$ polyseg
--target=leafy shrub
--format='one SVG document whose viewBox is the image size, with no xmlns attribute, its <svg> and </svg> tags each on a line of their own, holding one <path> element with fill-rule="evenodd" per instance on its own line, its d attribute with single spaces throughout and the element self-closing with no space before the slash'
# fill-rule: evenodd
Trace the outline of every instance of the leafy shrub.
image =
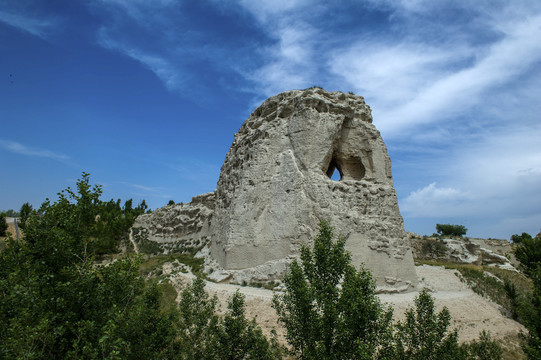
<svg viewBox="0 0 541 360">
<path fill-rule="evenodd" d="M 19 217 L 20 214 L 14 210 L 12 209 L 8 209 L 10 210 L 5 211 L 5 215 L 8 217 Z"/>
<path fill-rule="evenodd" d="M 27 202 L 22 205 L 19 214 L 20 212 L 20 218 L 18 222 L 19 227 L 21 227 L 24 231 L 24 228 L 28 219 L 32 213 L 33 211 L 32 205 L 31 205 Z"/>
<path fill-rule="evenodd" d="M 456 359 L 465 358 L 463 350 L 458 346 L 458 333 L 456 329 L 450 331 L 449 329 L 451 318 L 448 308 L 444 308 L 437 314 L 434 313 L 434 301 L 425 288 L 415 300 L 415 309 L 411 308 L 405 312 L 406 317 L 404 321 L 400 322 L 396 325 L 396 331 L 393 337 L 393 342 L 391 347 L 388 351 L 387 358 L 392 359 Z"/>
<path fill-rule="evenodd" d="M 443 257 L 447 251 L 447 247 L 444 241 L 438 238 L 434 239 L 428 238 L 423 238 L 421 241 L 421 250 L 424 256 L 424 257 L 433 258 Z"/>
<path fill-rule="evenodd" d="M 532 239 L 526 237 L 522 237 L 522 241 L 515 250 L 515 254 L 517 258 L 521 263 L 520 267 L 524 272 L 533 282 L 533 292 L 526 302 L 520 308 L 520 314 L 529 333 L 523 336 L 524 339 L 523 348 L 529 359 L 541 359 L 541 247 L 541 235 L 538 235 Z"/>
<path fill-rule="evenodd" d="M 527 238 L 523 237 L 521 243 L 517 246 L 515 250 L 515 254 L 516 258 L 520 261 L 520 267 L 524 272 L 528 276 L 532 277 L 536 270 L 541 264 L 541 236 L 537 236 L 534 238 Z"/>
<path fill-rule="evenodd" d="M 522 239 L 531 240 L 532 238 L 533 237 L 529 234 L 525 232 L 524 231 L 521 235 L 517 234 L 512 235 L 510 238 L 510 239 L 513 243 L 518 244 L 522 243 Z"/>
<path fill-rule="evenodd" d="M 282 350 L 276 341 L 269 342 L 262 333 L 260 328 L 256 325 L 255 320 L 249 321 L 245 318 L 245 304 L 243 295 L 237 292 L 228 300 L 228 309 L 223 319 L 216 315 L 217 300 L 216 296 L 210 297 L 204 290 L 204 281 L 200 278 L 196 278 L 191 285 L 183 290 L 179 306 L 180 311 L 178 344 L 181 359 L 207 359 L 211 360 L 230 359 L 281 359 Z"/>
<path fill-rule="evenodd" d="M 6 214 L 2 212 L 1 214 L 0 212 L 0 237 L 6 237 L 7 235 L 8 223 L 7 225 L 6 218 Z"/>
<path fill-rule="evenodd" d="M 391 341 L 382 348 L 382 359 L 425 360 L 425 359 L 454 360 L 476 359 L 481 360 L 500 360 L 503 352 L 499 344 L 492 340 L 487 332 L 482 332 L 479 339 L 462 345 L 458 345 L 458 333 L 456 329 L 450 330 L 451 317 L 448 309 L 444 307 L 437 315 L 434 311 L 434 300 L 425 288 L 415 299 L 415 309 L 411 308 L 406 311 L 406 318 L 402 321 L 397 323 Z"/>
<path fill-rule="evenodd" d="M 229 311 L 223 319 L 216 315 L 216 300 L 205 293 L 203 280 L 199 279 L 183 291 L 180 307 L 170 306 L 177 293 L 171 286 L 145 283 L 140 271 L 140 258 L 128 256 L 120 258 L 108 265 L 98 265 L 92 262 L 91 246 L 100 232 L 97 217 L 106 205 L 99 200 L 100 187 L 90 187 L 87 174 L 83 174 L 83 179 L 77 182 L 77 192 L 67 189 L 59 194 L 59 199 L 53 203 L 47 200 L 38 211 L 28 218 L 24 241 L 8 240 L 8 245 L 0 254 L 0 344 L 0 359 L 259 359 L 280 359 L 281 351 L 276 342 L 268 341 L 253 321 L 247 321 L 244 316 L 244 299 L 237 293 L 230 301 Z M 134 214 L 131 202 L 127 202 L 123 210 L 126 215 Z M 201 265 L 200 258 L 191 262 Z"/>
<path fill-rule="evenodd" d="M 467 344 L 464 344 L 463 347 L 465 351 L 468 355 L 468 359 L 485 360 L 496 360 L 502 358 L 503 351 L 500 345 L 496 341 L 492 340 L 489 333 L 483 330 L 480 334 L 479 340 L 475 340 Z"/>
</svg>

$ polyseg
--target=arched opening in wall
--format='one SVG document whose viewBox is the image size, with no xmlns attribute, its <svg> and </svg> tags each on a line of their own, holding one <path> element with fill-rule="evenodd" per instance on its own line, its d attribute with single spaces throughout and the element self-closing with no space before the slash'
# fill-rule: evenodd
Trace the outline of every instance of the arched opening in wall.
<svg viewBox="0 0 541 360">
<path fill-rule="evenodd" d="M 328 168 L 326 172 L 327 176 L 332 180 L 336 181 L 340 181 L 342 178 L 342 172 L 339 166 L 334 158 L 333 158 L 330 163 Z"/>
<path fill-rule="evenodd" d="M 341 154 L 336 155 L 338 156 L 332 158 L 325 173 L 332 180 L 336 181 L 349 180 L 353 180 L 357 181 L 363 179 L 365 175 L 366 171 L 365 167 L 362 162 L 360 158 L 344 158 L 340 156 Z"/>
</svg>

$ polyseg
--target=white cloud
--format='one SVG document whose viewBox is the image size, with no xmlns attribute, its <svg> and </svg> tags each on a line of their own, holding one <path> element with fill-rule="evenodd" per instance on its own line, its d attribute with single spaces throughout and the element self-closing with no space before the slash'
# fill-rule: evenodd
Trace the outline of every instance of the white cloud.
<svg viewBox="0 0 541 360">
<path fill-rule="evenodd" d="M 286 90 L 305 88 L 315 84 L 313 82 L 313 66 L 309 60 L 311 57 L 311 49 L 300 45 L 299 36 L 295 39 L 287 39 L 287 30 L 280 35 L 282 37 L 277 45 L 269 47 L 262 52 L 267 61 L 257 69 L 247 72 L 241 71 L 247 79 L 252 81 L 257 87 L 259 93 L 267 97 Z M 299 35 L 299 31 L 295 31 L 297 36 Z"/>
<path fill-rule="evenodd" d="M 375 106 L 374 114 L 377 119 L 378 128 L 388 136 L 402 136 L 405 130 L 413 130 L 423 124 L 441 122 L 452 117 L 462 115 L 474 106 L 482 103 L 491 91 L 496 91 L 501 86 L 513 81 L 519 76 L 524 74 L 541 61 L 541 16 L 532 16 L 504 26 L 507 30 L 502 39 L 489 45 L 473 47 L 450 42 L 439 46 L 402 42 L 397 45 L 379 45 L 370 40 L 364 40 L 335 54 L 330 64 L 333 71 L 352 87 L 372 99 Z M 466 65 L 459 66 L 462 61 Z"/>
<path fill-rule="evenodd" d="M 98 37 L 98 41 L 100 45 L 108 49 L 118 51 L 139 62 L 153 72 L 165 85 L 170 90 L 178 90 L 182 89 L 186 78 L 182 78 L 183 73 L 167 59 L 158 55 L 147 53 L 139 49 L 133 48 L 124 43 L 114 40 L 109 36 L 106 28 L 102 27 L 99 32 Z"/>
<path fill-rule="evenodd" d="M 264 24 L 273 24 L 282 20 L 287 13 L 291 13 L 293 10 L 297 11 L 308 5 L 313 5 L 313 2 L 309 0 L 275 0 L 271 1 L 263 0 L 238 0 L 238 2 L 244 9 L 248 11 L 260 22 Z M 299 16 L 298 12 L 295 16 Z"/>
<path fill-rule="evenodd" d="M 430 156 L 430 165 L 426 165 L 420 181 L 425 180 L 431 184 L 421 186 L 400 200 L 400 206 L 408 226 L 408 220 L 424 219 L 468 219 L 472 231 L 482 236 L 505 236 L 521 231 L 537 231 L 541 209 L 541 204 L 538 199 L 541 192 L 541 149 L 538 145 L 541 134 L 541 125 L 526 127 L 515 127 L 512 122 L 506 127 L 492 132 L 485 137 L 471 142 L 461 142 L 459 146 L 442 155 Z"/>
<path fill-rule="evenodd" d="M 140 25 L 146 25 L 153 26 L 153 20 L 159 19 L 163 20 L 167 18 L 159 15 L 158 10 L 166 10 L 180 4 L 177 0 L 99 0 L 100 3 L 111 8 L 121 9 L 125 13 L 140 23 Z"/>
<path fill-rule="evenodd" d="M 151 187 L 138 184 L 126 183 L 123 184 L 129 185 L 133 187 L 150 193 L 154 193 L 159 192 L 164 190 L 163 188 L 155 187 Z"/>
<path fill-rule="evenodd" d="M 436 181 L 421 189 L 411 192 L 407 198 L 401 203 L 401 209 L 408 217 L 432 217 L 455 216 L 463 214 L 464 209 L 463 207 L 464 201 L 468 200 L 472 197 L 467 192 L 453 187 L 438 187 Z"/>
<path fill-rule="evenodd" d="M 0 140 L 0 146 L 6 150 L 11 152 L 28 156 L 49 158 L 55 160 L 67 160 L 70 158 L 67 155 L 49 150 L 32 147 L 27 146 L 17 142 L 5 140 Z"/>
<path fill-rule="evenodd" d="M 290 1 L 279 1 L 274 2 L 258 1 L 239 1 L 240 5 L 255 18 L 259 26 L 274 42 L 258 50 L 260 63 L 255 69 L 237 69 L 245 78 L 253 83 L 256 88 L 252 90 L 260 95 L 270 96 L 285 90 L 304 88 L 315 85 L 314 80 L 317 76 L 317 60 L 322 59 L 319 55 L 314 53 L 319 31 L 303 18 L 302 12 L 309 6 L 314 7 L 313 3 L 304 0 Z"/>
<path fill-rule="evenodd" d="M 13 12 L 4 11 L 0 10 L 0 21 L 6 24 L 28 33 L 35 36 L 45 39 L 52 29 L 57 26 L 57 21 L 53 19 L 39 19 L 30 17 Z"/>
<path fill-rule="evenodd" d="M 368 98 L 372 98 L 378 105 L 379 110 L 408 102 L 425 88 L 437 77 L 448 72 L 445 69 L 454 62 L 462 60 L 467 56 L 463 48 L 450 51 L 425 45 L 420 43 L 382 44 L 373 43 L 373 40 L 365 40 L 354 45 L 336 51 L 329 61 L 329 66 L 332 72 L 340 76 L 341 80 Z"/>
</svg>

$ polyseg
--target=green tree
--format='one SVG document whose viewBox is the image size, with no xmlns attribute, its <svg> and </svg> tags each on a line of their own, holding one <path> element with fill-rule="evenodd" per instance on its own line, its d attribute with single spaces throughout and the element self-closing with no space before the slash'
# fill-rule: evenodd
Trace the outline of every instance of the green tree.
<svg viewBox="0 0 541 360">
<path fill-rule="evenodd" d="M 2 237 L 6 237 L 7 235 L 8 223 L 7 225 L 6 218 L 6 214 L 2 212 L 1 214 L 0 212 L 0 236 Z"/>
<path fill-rule="evenodd" d="M 247 320 L 245 314 L 245 303 L 244 296 L 237 290 L 228 302 L 228 310 L 221 323 L 220 330 L 218 334 L 218 358 L 222 360 L 230 360 L 253 359 L 269 360 L 280 359 L 282 356 L 282 352 L 276 341 L 269 342 L 253 318 L 252 321 Z"/>
<path fill-rule="evenodd" d="M 425 288 L 415 300 L 415 309 L 411 308 L 406 311 L 406 317 L 404 321 L 399 322 L 396 326 L 396 331 L 393 338 L 394 341 L 392 355 L 387 358 L 400 359 L 424 360 L 437 359 L 441 360 L 448 359 L 459 359 L 466 358 L 458 344 L 458 334 L 456 329 L 449 332 L 451 317 L 448 309 L 444 308 L 437 314 L 434 313 L 434 301 Z"/>
<path fill-rule="evenodd" d="M 191 285 L 185 288 L 181 294 L 178 331 L 179 336 L 178 351 L 180 359 L 192 360 L 205 359 L 212 360 L 281 359 L 281 349 L 275 341 L 269 342 L 263 334 L 260 328 L 256 325 L 255 320 L 248 321 L 245 316 L 245 305 L 244 298 L 238 291 L 228 300 L 228 310 L 223 319 L 216 315 L 217 298 L 209 296 L 204 289 L 204 280 L 196 278 Z"/>
<path fill-rule="evenodd" d="M 520 266 L 524 273 L 533 281 L 533 292 L 529 297 L 528 301 L 522 304 L 519 310 L 520 316 L 528 330 L 528 334 L 524 336 L 523 350 L 527 355 L 529 359 L 541 359 L 541 235 L 538 234 L 535 238 L 531 238 L 523 237 L 521 242 L 515 250 L 516 257 L 521 262 Z"/>
<path fill-rule="evenodd" d="M 467 351 L 468 355 L 468 359 L 483 360 L 498 360 L 502 358 L 503 351 L 501 347 L 498 343 L 491 339 L 490 334 L 483 330 L 480 334 L 479 340 L 475 340 L 462 346 Z"/>
<path fill-rule="evenodd" d="M 441 224 L 436 224 L 436 230 L 439 235 L 450 236 L 461 236 L 466 234 L 467 230 L 463 225 Z"/>
<path fill-rule="evenodd" d="M 179 338 L 181 353 L 181 359 L 191 360 L 202 359 L 216 359 L 218 343 L 216 335 L 218 331 L 219 322 L 219 318 L 216 314 L 216 310 L 217 300 L 216 296 L 211 297 L 204 291 L 204 280 L 200 278 L 196 278 L 191 285 L 187 287 L 182 291 L 179 306 L 180 313 L 179 324 Z"/>
<path fill-rule="evenodd" d="M 88 174 L 83 173 L 83 178 L 77 182 L 77 191 L 67 189 L 59 193 L 58 200 L 52 203 L 48 200 L 43 203 L 39 210 L 28 218 L 23 241 L 9 240 L 7 246 L 0 254 L 0 321 L 0 359 L 4 359 L 129 358 L 142 343 L 148 358 L 160 358 L 168 346 L 164 342 L 170 342 L 171 337 L 164 336 L 164 330 L 173 326 L 169 320 L 156 310 L 155 291 L 147 287 L 138 272 L 139 262 L 138 258 L 126 257 L 118 260 L 107 266 L 94 265 L 89 249 L 96 238 L 101 190 L 99 186 L 90 186 Z M 145 328 L 145 333 L 135 337 L 132 332 Z"/>
<path fill-rule="evenodd" d="M 517 234 L 512 235 L 510 239 L 513 243 L 518 244 L 520 244 L 521 243 L 523 239 L 531 240 L 532 238 L 533 237 L 529 234 L 525 232 L 524 231 L 521 235 Z"/>
<path fill-rule="evenodd" d="M 529 275 L 533 281 L 534 289 L 530 299 L 530 306 L 525 306 L 522 308 L 525 325 L 528 330 L 528 334 L 524 336 L 523 349 L 529 359 L 541 359 L 541 267 L 539 264 L 535 269 L 530 271 Z"/>
<path fill-rule="evenodd" d="M 532 277 L 536 270 L 541 264 L 541 236 L 537 236 L 534 238 L 525 238 L 523 237 L 521 242 L 515 250 L 515 254 L 516 258 L 521 262 L 520 266 L 526 275 Z"/>
<path fill-rule="evenodd" d="M 286 338 L 294 351 L 301 359 L 359 359 L 372 358 L 380 345 L 389 336 L 392 311 L 383 308 L 375 294 L 375 284 L 369 272 L 363 269 L 357 271 L 351 263 L 349 253 L 345 251 L 345 239 L 333 240 L 333 230 L 328 223 L 321 221 L 319 235 L 315 238 L 313 250 L 306 246 L 302 246 L 301 251 L 300 262 L 294 261 L 284 279 L 285 290 L 283 294 L 274 296 L 273 306 L 277 312 L 280 321 L 286 329 Z"/>
<path fill-rule="evenodd" d="M 130 199 L 122 208 L 120 201 L 101 202 L 101 187 L 90 185 L 88 174 L 84 173 L 75 190 L 67 189 L 60 192 L 55 202 L 45 201 L 37 212 L 32 212 L 27 221 L 24 240 L 9 239 L 6 248 L 0 252 L 0 349 L 0 359 L 235 359 L 271 359 L 280 358 L 276 343 L 269 343 L 255 323 L 246 320 L 243 297 L 237 293 L 230 301 L 228 313 L 222 319 L 216 315 L 217 300 L 204 292 L 204 280 L 197 279 L 183 291 L 179 307 L 163 307 L 163 295 L 156 284 L 147 284 L 139 272 L 140 260 L 136 257 L 122 257 L 108 265 L 98 265 L 91 261 L 99 243 L 116 237 L 129 227 L 135 217 L 146 210 L 146 204 L 142 203 L 134 208 Z"/>
<path fill-rule="evenodd" d="M 28 219 L 32 213 L 33 210 L 31 205 L 27 202 L 21 206 L 20 212 L 19 210 L 20 218 L 18 224 L 23 230 L 25 226 Z"/>
<path fill-rule="evenodd" d="M 15 210 L 11 209 L 8 209 L 10 210 L 5 211 L 5 215 L 8 217 L 19 217 L 19 212 L 18 214 Z"/>
<path fill-rule="evenodd" d="M 492 360 L 500 360 L 503 352 L 501 348 L 495 341 L 491 340 L 490 335 L 484 331 L 480 334 L 480 339 L 459 346 L 458 339 L 458 333 L 456 329 L 450 330 L 451 317 L 448 309 L 444 307 L 439 313 L 435 314 L 434 300 L 425 288 L 415 299 L 415 309 L 411 308 L 406 311 L 404 320 L 397 323 L 391 342 L 386 345 L 381 358 L 392 360 L 396 359 L 409 360 L 459 360 L 463 359 Z"/>
</svg>

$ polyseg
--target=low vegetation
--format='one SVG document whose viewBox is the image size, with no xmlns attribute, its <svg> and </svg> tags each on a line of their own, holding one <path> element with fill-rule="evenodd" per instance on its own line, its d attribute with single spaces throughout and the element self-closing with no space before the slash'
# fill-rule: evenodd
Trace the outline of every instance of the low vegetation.
<svg viewBox="0 0 541 360">
<path fill-rule="evenodd" d="M 47 200 L 37 211 L 26 205 L 25 233 L 21 240 L 8 239 L 6 247 L 0 251 L 0 346 L 0 359 L 64 359 L 279 359 L 285 357 L 285 349 L 272 337 L 266 338 L 255 321 L 246 318 L 244 297 L 238 292 L 229 299 L 227 310 L 223 316 L 217 314 L 217 299 L 207 294 L 202 276 L 202 261 L 189 253 L 148 257 L 119 254 L 102 266 L 94 260 L 118 250 L 136 216 L 147 211 L 144 203 L 134 208 L 129 200 L 122 207 L 120 201 L 101 202 L 101 187 L 89 185 L 89 174 L 84 173 L 75 190 L 65 189 L 54 202 Z M 422 291 L 402 322 L 392 324 L 392 309 L 381 304 L 375 294 L 375 284 L 368 270 L 353 268 L 343 239 L 334 239 L 331 226 L 323 221 L 313 247 L 303 246 L 299 260 L 294 262 L 283 281 L 285 290 L 275 296 L 273 305 L 285 330 L 291 356 L 301 359 L 501 359 L 503 350 L 483 331 L 477 341 L 459 345 L 457 331 L 450 328 L 451 318 L 446 308 L 435 314 L 434 300 L 427 291 Z M 530 359 L 540 359 L 541 301 L 541 272 L 535 243 L 521 241 L 517 254 L 524 252 L 526 278 L 507 274 L 496 269 L 453 265 L 474 290 L 502 302 L 511 316 L 523 322 L 530 331 L 524 338 L 524 351 Z M 186 264 L 198 277 L 179 294 L 160 273 L 166 262 Z"/>
<path fill-rule="evenodd" d="M 532 240 L 532 236 L 529 234 L 525 232 L 521 233 L 523 234 L 515 234 L 510 237 L 511 242 L 516 243 L 514 244 L 519 244 L 523 241 L 521 240 Z"/>
<path fill-rule="evenodd" d="M 119 202 L 100 202 L 101 187 L 90 187 L 88 174 L 83 174 L 83 178 L 77 182 L 77 191 L 69 189 L 60 192 L 56 202 L 46 201 L 38 211 L 32 211 L 26 223 L 24 239 L 17 241 L 9 238 L 6 248 L 0 252 L 0 324 L 0 359 L 242 359 L 246 358 L 273 359 L 280 357 L 281 348 L 273 341 L 267 340 L 253 321 L 246 320 L 244 314 L 245 304 L 242 296 L 238 293 L 230 299 L 227 314 L 221 318 L 216 315 L 216 300 L 207 296 L 203 289 L 204 281 L 200 278 L 182 292 L 179 307 L 172 299 L 176 298 L 170 286 L 146 279 L 141 272 L 142 258 L 130 255 L 119 257 L 105 265 L 98 264 L 93 260 L 106 249 L 114 250 L 124 234 L 127 221 L 138 212 L 142 213 L 144 206 L 132 208 L 130 201 L 119 211 Z M 202 265 L 193 259 L 183 258 L 184 262 L 190 262 L 195 270 Z M 153 268 L 152 264 L 146 263 L 147 268 Z"/>
<path fill-rule="evenodd" d="M 524 324 L 528 330 L 528 334 L 523 336 L 525 341 L 523 348 L 529 359 L 541 359 L 541 233 L 532 239 L 524 238 L 515 250 L 515 254 L 517 258 L 521 263 L 521 268 L 524 272 L 531 280 L 533 284 L 533 291 L 530 296 L 520 303 L 519 312 Z"/>
<path fill-rule="evenodd" d="M 522 334 L 522 348 L 528 359 L 541 359 L 541 235 L 536 237 L 522 236 L 515 249 L 515 255 L 520 262 L 521 273 L 492 267 L 466 264 L 446 263 L 439 261 L 418 260 L 417 262 L 433 265 L 439 265 L 458 270 L 461 279 L 471 287 L 476 293 L 489 298 L 502 306 L 507 315 L 523 324 L 528 330 L 528 334 Z"/>
<path fill-rule="evenodd" d="M 8 223 L 7 225 L 6 218 L 6 214 L 4 213 L 0 213 L 0 237 L 6 237 L 7 235 Z"/>
<path fill-rule="evenodd" d="M 416 259 L 416 265 L 425 264 L 435 266 L 442 266 L 448 269 L 457 270 L 461 281 L 468 285 L 473 291 L 482 296 L 488 298 L 501 306 L 505 314 L 509 317 L 522 323 L 524 323 L 519 315 L 519 308 L 521 303 L 526 301 L 532 295 L 533 287 L 531 280 L 522 274 L 515 271 L 507 270 L 491 266 L 485 266 L 470 264 L 465 264 L 435 260 L 424 260 Z"/>
<path fill-rule="evenodd" d="M 205 277 L 205 274 L 203 272 L 203 266 L 204 260 L 201 258 L 196 258 L 190 254 L 170 254 L 168 255 L 164 255 L 152 256 L 143 261 L 140 267 L 140 271 L 142 275 L 148 275 L 155 271 L 160 269 L 165 263 L 177 261 L 188 266 L 193 274 L 200 277 Z"/>
</svg>

